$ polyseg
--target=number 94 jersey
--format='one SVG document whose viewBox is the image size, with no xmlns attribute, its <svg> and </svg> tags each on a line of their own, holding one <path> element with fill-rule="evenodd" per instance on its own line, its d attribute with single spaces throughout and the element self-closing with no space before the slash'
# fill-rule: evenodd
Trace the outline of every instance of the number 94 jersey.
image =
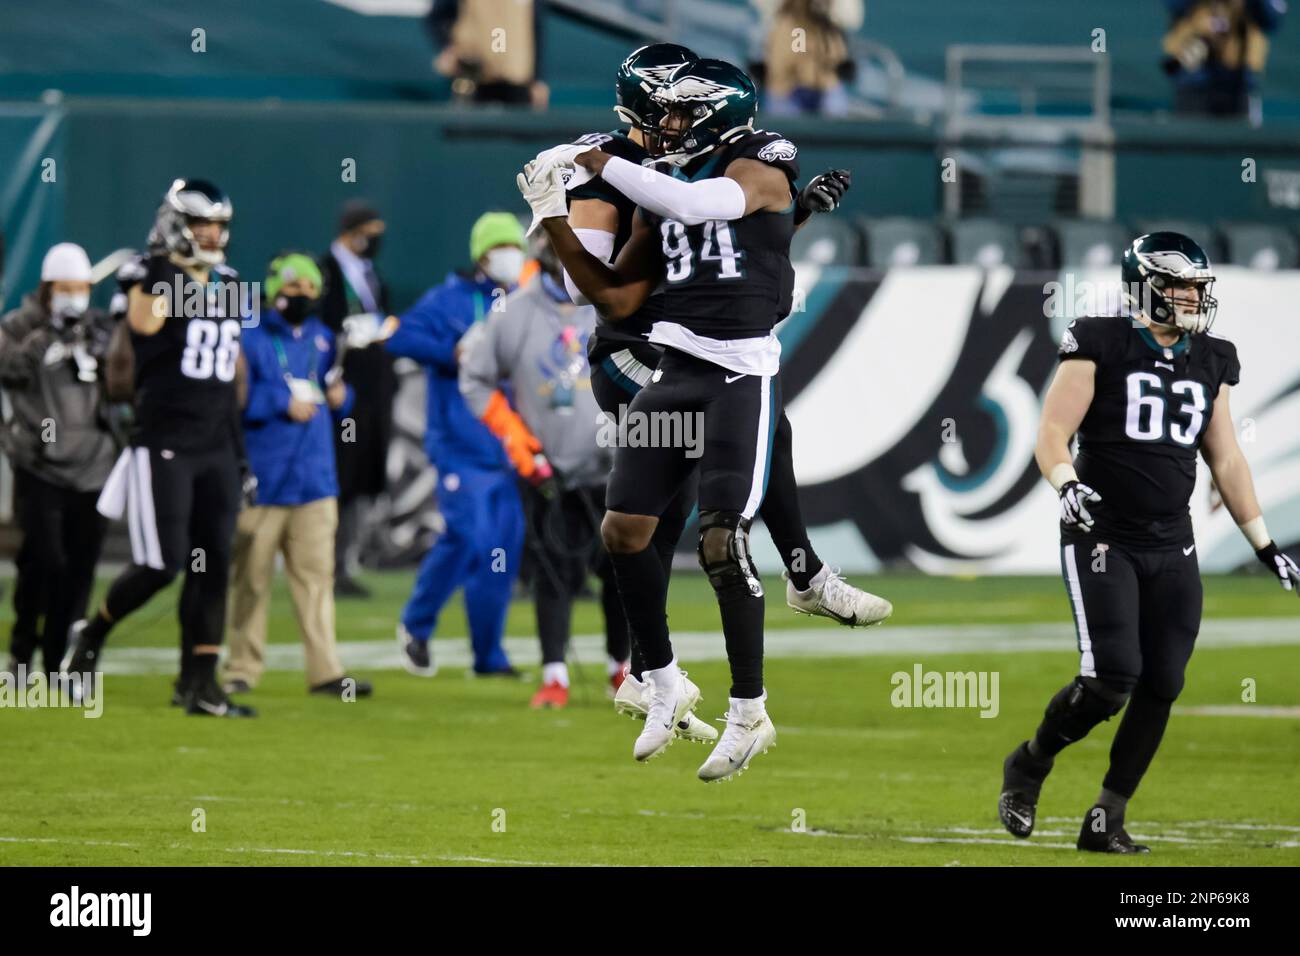
<svg viewBox="0 0 1300 956">
<path fill-rule="evenodd" d="M 1185 336 L 1172 346 L 1161 346 L 1148 329 L 1123 316 L 1083 318 L 1072 322 L 1061 339 L 1060 360 L 1091 359 L 1096 363 L 1094 399 L 1078 430 L 1079 448 L 1075 464 L 1080 480 L 1094 488 L 1103 500 L 1092 512 L 1097 520 L 1090 538 L 1148 549 L 1183 547 L 1193 536 L 1188 505 L 1195 486 L 1198 451 L 1221 386 L 1238 384 L 1240 367 L 1235 347 L 1228 340 L 1209 335 Z M 1083 533 L 1062 531 L 1067 543 Z"/>
<path fill-rule="evenodd" d="M 224 266 L 213 266 L 205 287 L 164 256 L 142 256 L 123 265 L 117 276 L 123 294 L 137 284 L 147 294 L 163 293 L 170 315 L 156 334 L 147 336 L 131 333 L 135 371 L 136 444 L 157 449 L 199 451 L 218 448 L 232 439 L 235 405 L 235 376 L 240 344 L 242 292 L 236 271 Z M 125 294 L 115 301 L 115 306 L 125 312 Z"/>
</svg>

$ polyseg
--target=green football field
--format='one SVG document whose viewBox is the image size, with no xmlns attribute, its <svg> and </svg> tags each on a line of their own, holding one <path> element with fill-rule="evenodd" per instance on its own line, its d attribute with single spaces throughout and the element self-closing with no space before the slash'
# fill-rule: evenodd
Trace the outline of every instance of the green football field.
<svg viewBox="0 0 1300 956">
<path fill-rule="evenodd" d="M 536 675 L 531 604 L 517 600 L 509 622 L 510 650 L 534 678 L 524 682 L 470 679 L 455 665 L 424 681 L 394 669 L 392 629 L 411 575 L 368 576 L 375 597 L 338 606 L 345 660 L 377 685 L 373 699 L 351 702 L 307 696 L 287 592 L 277 590 L 272 623 L 274 668 L 249 699 L 262 713 L 251 722 L 189 718 L 167 705 L 175 657 L 174 592 L 161 597 L 116 632 L 107 649 L 103 716 L 88 720 L 77 710 L 0 710 L 0 863 L 58 865 L 638 864 L 925 865 L 1298 865 L 1300 855 L 1300 602 L 1261 577 L 1207 577 L 1205 631 L 1160 754 L 1128 812 L 1129 830 L 1155 852 L 1140 860 L 1082 857 L 1072 845 L 1104 772 L 1114 721 L 1065 753 L 1043 792 L 1038 833 L 1018 842 L 999 829 L 994 813 L 1002 757 L 1032 730 L 1047 701 L 1077 666 L 1065 597 L 1057 578 L 943 579 L 894 575 L 856 581 L 896 602 L 895 618 L 881 629 L 851 631 L 786 610 L 778 581 L 768 586 L 769 658 L 766 679 L 779 744 L 736 781 L 706 786 L 694 777 L 707 748 L 678 741 L 659 759 L 639 766 L 630 755 L 639 724 L 616 716 L 604 695 L 597 606 L 583 601 L 574 618 L 579 672 L 570 709 L 535 713 L 527 708 Z M 726 709 L 727 675 L 711 592 L 698 571 L 674 576 L 670 622 L 683 635 L 683 662 L 705 694 L 700 717 L 714 719 Z M 893 674 L 927 671 L 997 675 L 996 717 L 970 707 L 895 708 Z M 464 619 L 457 601 L 444 617 L 438 647 L 447 662 L 464 661 Z"/>
</svg>

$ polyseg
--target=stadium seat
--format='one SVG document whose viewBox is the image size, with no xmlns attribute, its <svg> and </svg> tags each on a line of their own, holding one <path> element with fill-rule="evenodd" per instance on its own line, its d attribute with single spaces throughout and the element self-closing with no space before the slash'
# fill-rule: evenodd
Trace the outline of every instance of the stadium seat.
<svg viewBox="0 0 1300 956">
<path fill-rule="evenodd" d="M 1023 257 L 1016 229 L 1006 222 L 982 218 L 959 219 L 952 223 L 950 229 L 954 263 L 966 265 L 972 264 L 988 268 L 1004 265 L 1016 268 L 1023 266 Z"/>
<path fill-rule="evenodd" d="M 791 245 L 791 258 L 793 262 L 807 262 L 819 265 L 858 265 L 861 261 L 861 236 L 851 222 L 832 216 L 814 215 L 795 235 Z"/>
<path fill-rule="evenodd" d="M 1141 221 L 1137 223 L 1138 235 L 1161 231 L 1173 231 L 1186 235 L 1201 246 L 1209 257 L 1211 264 L 1223 261 L 1223 247 L 1216 230 L 1207 223 L 1192 220 L 1170 219 Z"/>
<path fill-rule="evenodd" d="M 912 265 L 929 265 L 941 263 L 945 260 L 943 235 L 937 225 L 927 220 L 918 220 L 901 217 L 861 220 L 867 241 L 866 257 L 867 265 L 878 268 Z"/>
<path fill-rule="evenodd" d="M 1290 269 L 1300 264 L 1300 246 L 1295 237 L 1282 228 L 1268 224 L 1252 223 L 1220 223 L 1220 229 L 1225 241 L 1226 253 L 1225 262 L 1263 270 Z"/>
<path fill-rule="evenodd" d="M 1113 221 L 1086 219 L 1057 220 L 1055 227 L 1059 237 L 1062 266 L 1096 268 L 1118 265 L 1124 245 L 1134 237 L 1122 224 Z"/>
</svg>

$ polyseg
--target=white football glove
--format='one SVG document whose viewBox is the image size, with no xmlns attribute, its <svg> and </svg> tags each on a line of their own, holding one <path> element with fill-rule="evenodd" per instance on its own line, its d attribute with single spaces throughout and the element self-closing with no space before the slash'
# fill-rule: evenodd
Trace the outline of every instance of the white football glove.
<svg viewBox="0 0 1300 956">
<path fill-rule="evenodd" d="M 572 189 L 589 181 L 595 175 L 589 170 L 574 163 L 575 156 L 595 148 L 589 145 L 577 144 L 562 144 L 540 152 L 531 162 L 534 169 L 539 170 L 549 166 L 556 166 L 560 171 L 562 181 L 567 189 Z"/>
<path fill-rule="evenodd" d="M 1102 497 L 1089 486 L 1076 480 L 1069 480 L 1060 487 L 1060 520 L 1064 526 L 1090 532 L 1094 525 L 1094 520 L 1086 505 L 1101 503 Z"/>
<path fill-rule="evenodd" d="M 1270 541 L 1268 545 L 1256 551 L 1257 556 L 1262 563 L 1279 576 L 1281 585 L 1286 590 L 1300 594 L 1300 570 L 1295 561 L 1279 550 L 1275 542 Z"/>
<path fill-rule="evenodd" d="M 539 228 L 543 219 L 556 217 L 567 218 L 568 208 L 564 185 L 557 167 L 549 165 L 538 168 L 531 161 L 517 177 L 516 182 L 521 193 L 533 212 L 533 218 L 525 235 L 530 236 Z"/>
</svg>

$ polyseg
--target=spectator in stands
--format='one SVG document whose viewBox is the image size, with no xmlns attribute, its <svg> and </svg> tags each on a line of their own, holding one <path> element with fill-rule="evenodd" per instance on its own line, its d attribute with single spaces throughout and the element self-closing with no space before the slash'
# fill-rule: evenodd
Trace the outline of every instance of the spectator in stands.
<svg viewBox="0 0 1300 956">
<path fill-rule="evenodd" d="M 452 78 L 453 93 L 457 98 L 477 103 L 498 103 L 512 105 L 529 105 L 535 109 L 546 109 L 550 89 L 540 79 L 541 32 L 543 0 L 434 0 L 425 23 L 438 52 L 433 67 L 439 74 Z"/>
<path fill-rule="evenodd" d="M 816 114 L 826 116 L 844 116 L 848 109 L 847 83 L 854 78 L 855 65 L 849 53 L 846 34 L 860 28 L 863 17 L 862 0 L 780 0 L 772 16 L 764 51 L 765 59 L 761 71 L 767 110 L 775 115 Z M 767 7 L 771 0 L 754 0 L 761 10 Z"/>
<path fill-rule="evenodd" d="M 629 632 L 613 571 L 600 538 L 606 481 L 612 464 L 611 445 L 598 442 L 603 416 L 592 393 L 585 347 L 597 321 L 594 307 L 574 305 L 565 289 L 562 267 L 542 234 L 534 249 L 541 268 L 540 277 L 510 295 L 504 306 L 470 329 L 461 342 L 460 389 L 470 409 L 498 436 L 528 485 L 529 547 L 536 560 L 533 578 L 534 607 L 543 660 L 542 685 L 532 699 L 532 707 L 564 707 L 568 704 L 569 678 L 565 659 L 571 635 L 572 605 L 593 570 L 602 581 L 601 598 L 606 630 L 607 674 L 615 693 L 625 677 L 630 649 Z M 500 388 L 506 382 L 515 400 L 508 404 Z"/>
<path fill-rule="evenodd" d="M 39 640 L 44 670 L 50 675 L 59 670 L 71 623 L 85 616 L 106 524 L 96 510 L 97 498 L 119 450 L 106 422 L 99 370 L 113 329 L 110 317 L 90 307 L 91 265 L 83 248 L 70 242 L 52 246 L 42 262 L 40 287 L 0 321 L 0 383 L 8 392 L 12 413 L 0 434 L 0 444 L 14 467 L 17 522 L 23 533 L 13 599 L 15 619 L 11 635 L 9 670 L 30 666 Z"/>
<path fill-rule="evenodd" d="M 343 597 L 366 597 L 369 593 L 355 578 L 368 505 L 386 486 L 387 451 L 392 429 L 392 408 L 397 385 L 391 358 L 380 345 L 348 350 L 344 362 L 344 374 L 356 396 L 348 418 L 335 434 L 339 485 L 339 520 L 335 554 L 336 566 L 335 579 L 336 595 Z M 343 207 L 337 237 L 319 262 L 324 285 L 319 316 L 336 336 L 348 316 L 365 313 L 384 318 L 389 312 L 388 290 L 374 263 L 387 225 L 378 212 L 364 201 L 352 201 Z"/>
<path fill-rule="evenodd" d="M 315 694 L 369 696 L 370 684 L 346 677 L 337 655 L 333 588 L 338 489 L 333 441 L 334 422 L 348 414 L 352 396 L 336 363 L 335 337 L 329 328 L 313 315 L 320 305 L 321 273 L 311 258 L 303 253 L 285 253 L 272 260 L 262 287 L 265 297 L 259 324 L 245 329 L 240 346 L 248 392 L 242 420 L 249 463 L 257 480 L 256 503 L 240 512 L 236 531 L 230 588 L 230 639 L 224 677 L 227 693 L 244 693 L 256 686 L 264 670 L 268 609 L 276 556 L 282 554 L 305 652 L 308 689 Z"/>
<path fill-rule="evenodd" d="M 469 245 L 471 268 L 451 273 L 400 317 L 400 326 L 386 344 L 390 353 L 417 361 L 428 370 L 425 449 L 438 474 L 438 503 L 447 527 L 422 562 L 412 592 L 396 629 L 403 667 L 417 676 L 432 676 L 437 672 L 430 642 L 442 609 L 457 589 L 463 588 L 476 675 L 518 676 L 505 654 L 502 638 L 514 580 L 518 574 L 524 522 L 514 470 L 500 442 L 468 408 L 458 388 L 459 342 L 469 328 L 503 305 L 505 293 L 518 283 L 526 260 L 523 229 L 516 217 L 507 211 L 483 214 L 472 226 Z M 531 462 L 520 470 L 529 475 L 537 472 Z"/>
<path fill-rule="evenodd" d="M 1268 35 L 1278 30 L 1286 9 L 1285 0 L 1165 0 L 1173 22 L 1163 41 L 1164 64 L 1175 85 L 1175 110 L 1180 113 L 1235 117 L 1250 115 L 1253 122 L 1259 123 L 1258 80 L 1264 69 L 1268 53 Z"/>
</svg>

